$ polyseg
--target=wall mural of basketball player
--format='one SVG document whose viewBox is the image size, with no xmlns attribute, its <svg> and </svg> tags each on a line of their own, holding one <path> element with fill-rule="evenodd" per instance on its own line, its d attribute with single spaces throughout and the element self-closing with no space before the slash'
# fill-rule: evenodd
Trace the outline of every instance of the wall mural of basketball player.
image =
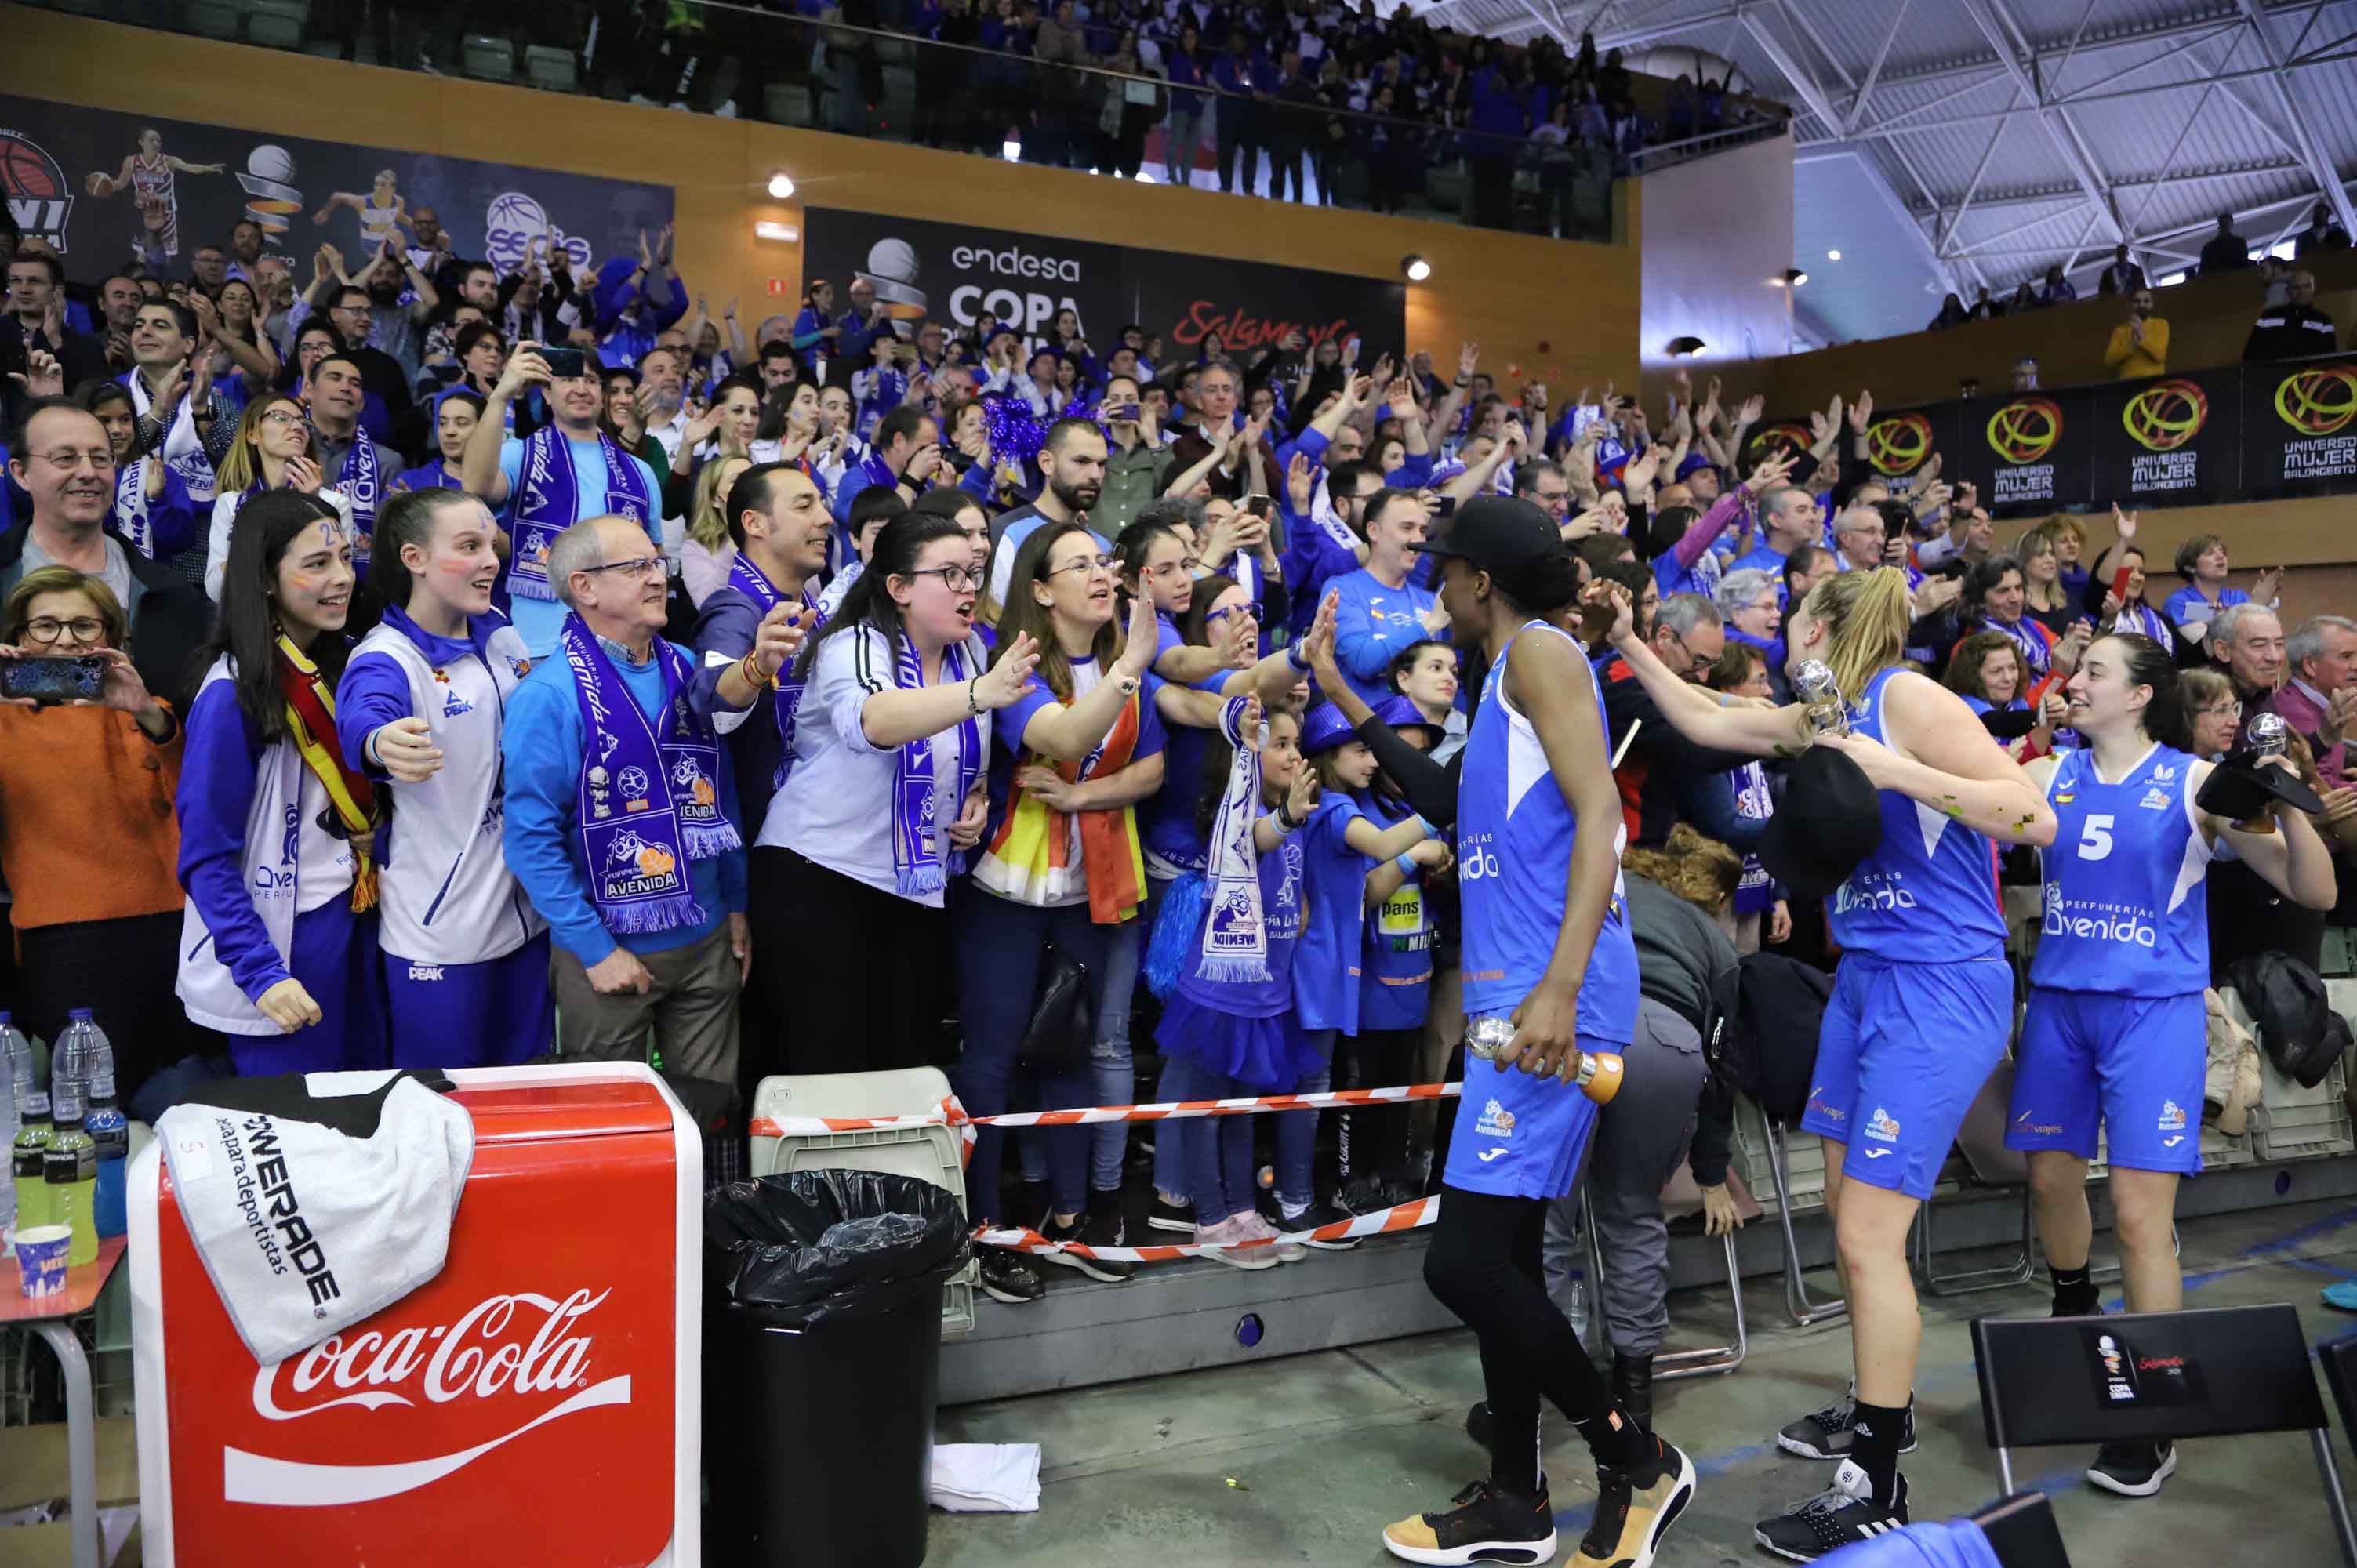
<svg viewBox="0 0 2357 1568">
<path fill-rule="evenodd" d="M 372 252 L 406 228 L 409 220 L 404 201 L 396 188 L 398 176 L 391 167 L 380 170 L 373 178 L 371 192 L 366 198 L 350 192 L 335 192 L 311 218 L 315 225 L 326 225 L 337 207 L 350 207 L 358 216 L 364 247 Z"/>
<path fill-rule="evenodd" d="M 148 127 L 138 134 L 136 152 L 126 156 L 119 172 L 112 177 L 94 171 L 87 177 L 86 188 L 93 198 L 105 199 L 128 187 L 141 212 L 148 246 L 159 246 L 166 259 L 177 258 L 178 252 L 178 209 L 176 184 L 177 175 L 219 175 L 225 172 L 225 163 L 194 165 L 163 151 L 161 132 Z"/>
</svg>

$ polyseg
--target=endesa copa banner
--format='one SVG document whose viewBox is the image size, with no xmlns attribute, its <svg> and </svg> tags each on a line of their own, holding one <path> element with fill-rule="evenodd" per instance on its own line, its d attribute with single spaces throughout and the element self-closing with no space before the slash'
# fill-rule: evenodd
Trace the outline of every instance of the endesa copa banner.
<svg viewBox="0 0 2357 1568">
<path fill-rule="evenodd" d="M 1028 351 L 1047 342 L 1060 311 L 1074 310 L 1083 337 L 1099 354 L 1108 353 L 1122 325 L 1134 321 L 1162 340 L 1163 363 L 1194 360 L 1211 342 L 1239 359 L 1298 329 L 1307 343 L 1360 337 L 1364 365 L 1383 350 L 1398 351 L 1405 340 L 1405 285 L 1361 277 L 850 210 L 813 208 L 804 212 L 804 279 L 834 282 L 840 309 L 849 283 L 865 278 L 898 320 L 934 319 L 963 329 L 989 317 L 1021 334 Z"/>
</svg>

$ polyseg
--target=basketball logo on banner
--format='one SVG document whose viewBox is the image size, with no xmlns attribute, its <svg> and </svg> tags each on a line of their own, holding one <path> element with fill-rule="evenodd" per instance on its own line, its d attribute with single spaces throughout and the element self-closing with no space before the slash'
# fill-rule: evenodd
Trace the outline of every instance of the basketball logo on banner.
<svg viewBox="0 0 2357 1568">
<path fill-rule="evenodd" d="M 2336 434 L 2357 417 L 2357 370 L 2339 364 L 2304 369 L 2283 378 L 2276 391 L 2273 403 L 2279 416 L 2302 435 L 2313 437 Z"/>
<path fill-rule="evenodd" d="M 2209 398 L 2201 386 L 2191 381 L 2174 379 L 2147 386 L 2127 402 L 2123 410 L 2123 424 L 2130 437 L 2149 452 L 2169 452 L 2183 446 L 2200 434 L 2208 420 Z"/>
<path fill-rule="evenodd" d="M 1744 461 L 1748 466 L 1754 467 L 1771 456 L 1788 456 L 1796 460 L 1806 453 L 1813 442 L 1813 435 L 1806 426 L 1789 421 L 1769 425 L 1753 433 L 1747 442 Z"/>
<path fill-rule="evenodd" d="M 2003 462 L 2014 465 L 2036 464 L 2052 449 L 2061 434 L 2063 421 L 2060 406 L 2046 398 L 2011 400 L 1993 413 L 1986 429 L 1988 445 Z"/>
<path fill-rule="evenodd" d="M 1910 473 L 1927 458 L 1932 443 L 1932 429 L 1929 421 L 1920 413 L 1909 413 L 1878 421 L 1867 432 L 1867 457 L 1872 466 L 1881 474 L 1893 477 Z"/>
<path fill-rule="evenodd" d="M 61 254 L 69 249 L 67 230 L 73 199 L 71 188 L 60 166 L 47 151 L 21 132 L 0 128 L 0 195 L 5 195 L 11 216 L 26 237 L 43 239 Z"/>
</svg>

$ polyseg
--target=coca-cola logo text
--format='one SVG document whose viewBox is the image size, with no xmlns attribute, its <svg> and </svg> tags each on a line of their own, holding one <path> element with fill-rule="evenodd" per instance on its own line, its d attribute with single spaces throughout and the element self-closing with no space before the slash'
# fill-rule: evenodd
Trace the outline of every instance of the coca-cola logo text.
<svg viewBox="0 0 2357 1568">
<path fill-rule="evenodd" d="M 407 1393 L 382 1391 L 410 1385 L 427 1401 L 443 1404 L 470 1394 L 476 1398 L 564 1391 L 586 1381 L 592 1337 L 565 1332 L 605 1301 L 610 1291 L 592 1294 L 577 1289 L 561 1303 L 530 1292 L 488 1297 L 448 1326 L 403 1327 L 388 1335 L 375 1330 L 330 1336 L 293 1360 L 286 1380 L 295 1396 L 309 1395 L 324 1388 L 362 1391 L 287 1409 L 274 1396 L 286 1361 L 261 1369 L 253 1396 L 256 1412 L 273 1421 L 291 1420 L 345 1404 L 371 1409 L 416 1403 Z M 527 1342 L 507 1336 L 520 1305 L 536 1308 L 543 1315 Z"/>
</svg>

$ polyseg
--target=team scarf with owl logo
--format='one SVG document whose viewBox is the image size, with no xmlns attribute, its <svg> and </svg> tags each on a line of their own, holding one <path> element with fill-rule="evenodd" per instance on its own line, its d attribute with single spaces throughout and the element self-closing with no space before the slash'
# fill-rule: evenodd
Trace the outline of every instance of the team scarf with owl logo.
<svg viewBox="0 0 2357 1568">
<path fill-rule="evenodd" d="M 932 736 L 924 735 L 898 748 L 892 799 L 894 858 L 897 890 L 907 898 L 938 894 L 945 890 L 952 862 L 963 863 L 963 852 L 942 850 L 949 823 L 941 820 L 935 778 Z M 985 756 L 977 722 L 969 714 L 952 730 L 956 753 L 957 786 L 951 798 L 952 814 L 962 807 L 978 775 Z M 895 683 L 901 690 L 920 690 L 926 685 L 920 659 L 912 642 L 901 638 L 895 660 Z M 942 650 L 940 686 L 957 686 L 979 671 L 969 668 L 970 648 L 960 643 Z"/>
<path fill-rule="evenodd" d="M 639 463 L 631 459 L 612 438 L 601 432 L 597 439 L 607 467 L 606 494 L 597 511 L 579 512 L 576 475 L 568 442 L 561 430 L 552 425 L 535 433 L 524 444 L 509 520 L 513 546 L 507 582 L 512 596 L 552 601 L 558 596 L 546 574 L 547 553 L 555 538 L 584 516 L 618 515 L 644 525 L 653 514 L 653 502 Z"/>
<path fill-rule="evenodd" d="M 374 519 L 384 493 L 382 471 L 375 445 L 362 430 L 355 429 L 339 467 L 335 485 L 350 504 L 353 528 L 354 569 L 364 576 L 368 571 Z"/>
<path fill-rule="evenodd" d="M 806 681 L 797 671 L 799 660 L 791 657 L 771 678 L 774 716 L 781 744 L 780 757 L 772 780 L 772 789 L 782 790 L 795 760 L 796 714 Z M 783 597 L 759 567 L 740 550 L 733 560 L 727 583 L 751 601 L 764 619 Z M 796 602 L 815 611 L 819 606 L 819 597 L 806 581 Z M 814 639 L 824 623 L 823 616 L 805 626 L 805 641 Z"/>
<path fill-rule="evenodd" d="M 652 644 L 664 688 L 658 717 L 650 722 L 578 613 L 566 616 L 557 642 L 573 677 L 587 744 L 576 809 L 592 904 L 609 930 L 619 934 L 655 932 L 704 922 L 707 916 L 693 894 L 687 864 L 739 848 L 740 838 L 720 805 L 720 744 L 709 723 L 694 715 L 685 699 L 692 672 L 684 655 L 659 636 Z"/>
<path fill-rule="evenodd" d="M 1271 978 L 1254 833 L 1261 800 L 1261 756 L 1241 730 L 1248 698 L 1230 698 L 1222 710 L 1219 729 L 1232 749 L 1229 776 L 1208 843 L 1205 897 L 1209 916 L 1204 924 L 1196 979 L 1216 989 L 1265 983 Z"/>
</svg>

